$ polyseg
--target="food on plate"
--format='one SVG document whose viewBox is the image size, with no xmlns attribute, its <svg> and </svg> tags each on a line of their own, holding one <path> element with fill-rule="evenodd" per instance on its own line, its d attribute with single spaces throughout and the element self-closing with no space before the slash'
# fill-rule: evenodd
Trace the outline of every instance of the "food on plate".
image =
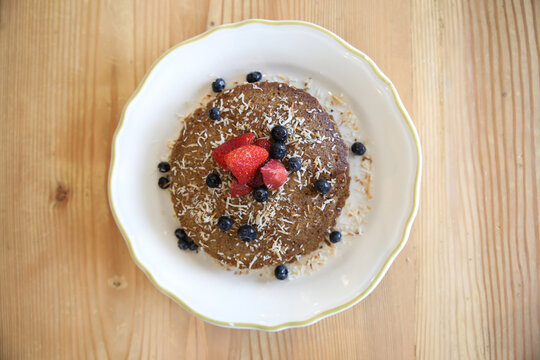
<svg viewBox="0 0 540 360">
<path fill-rule="evenodd" d="M 337 222 L 351 193 L 350 158 L 366 154 L 366 147 L 357 141 L 346 144 L 333 117 L 317 99 L 306 91 L 283 82 L 262 81 L 262 73 L 255 71 L 246 76 L 247 82 L 227 89 L 225 79 L 218 78 L 211 84 L 215 96 L 184 119 L 181 133 L 174 143 L 168 163 L 159 163 L 158 170 L 166 175 L 161 177 L 158 183 L 160 187 L 169 189 L 175 213 L 181 226 L 175 233 L 181 250 L 201 250 L 225 266 L 241 270 L 250 269 L 272 268 L 276 279 L 285 280 L 290 272 L 287 265 L 297 262 L 300 258 L 319 251 L 323 246 L 336 246 L 343 239 Z"/>
</svg>

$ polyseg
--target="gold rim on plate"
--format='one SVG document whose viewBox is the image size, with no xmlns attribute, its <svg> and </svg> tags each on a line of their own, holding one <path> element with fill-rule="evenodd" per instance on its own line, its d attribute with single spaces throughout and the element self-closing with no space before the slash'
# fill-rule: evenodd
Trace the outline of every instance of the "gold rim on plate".
<svg viewBox="0 0 540 360">
<path fill-rule="evenodd" d="M 421 149 L 418 135 L 415 127 L 400 98 L 394 85 L 371 59 L 366 55 L 329 30 L 309 22 L 297 21 L 276 21 L 257 19 L 253 19 L 219 26 L 197 36 L 179 43 L 162 54 L 153 64 L 147 72 L 135 91 L 124 106 L 119 123 L 113 136 L 111 159 L 108 183 L 108 197 L 111 210 L 116 223 L 127 244 L 132 258 L 137 265 L 160 291 L 172 299 L 189 312 L 210 323 L 220 326 L 236 328 L 248 328 L 272 331 L 295 327 L 310 325 L 326 317 L 344 310 L 363 300 L 379 283 L 395 258 L 405 245 L 418 209 L 421 172 Z M 382 266 L 378 273 L 372 280 L 370 285 L 351 300 L 341 305 L 322 312 L 306 320 L 290 322 L 271 326 L 249 323 L 224 322 L 207 317 L 197 312 L 191 308 L 175 295 L 159 285 L 152 275 L 139 260 L 135 254 L 128 236 L 118 219 L 111 197 L 111 180 L 114 169 L 116 148 L 116 138 L 123 125 L 126 111 L 130 104 L 139 92 L 152 71 L 164 57 L 177 48 L 204 38 L 209 35 L 219 30 L 235 28 L 254 23 L 277 26 L 286 25 L 294 25 L 305 26 L 322 32 L 330 36 L 349 51 L 360 57 L 368 63 L 379 78 L 388 85 L 394 97 L 396 104 L 410 129 L 413 136 L 417 150 L 417 169 L 414 187 L 413 202 L 410 214 L 404 228 L 401 240 Z"/>
</svg>

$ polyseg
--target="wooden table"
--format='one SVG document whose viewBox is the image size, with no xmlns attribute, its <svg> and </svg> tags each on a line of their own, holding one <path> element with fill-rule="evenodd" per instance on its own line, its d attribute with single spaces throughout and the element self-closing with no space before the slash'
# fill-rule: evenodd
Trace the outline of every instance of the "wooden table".
<svg viewBox="0 0 540 360">
<path fill-rule="evenodd" d="M 1 0 L 0 5 L 0 187 L 1 242 L 0 263 L 0 359 L 122 359 L 126 358 L 269 359 L 407 359 L 412 358 L 441 359 L 540 359 L 540 173 L 540 75 L 539 70 L 540 0 L 415 0 L 216 1 L 176 0 L 132 3 L 126 0 L 59 1 Z M 305 328 L 272 333 L 219 328 L 196 319 L 159 292 L 136 267 L 109 211 L 106 188 L 112 137 L 123 106 L 153 61 L 166 49 L 217 24 L 254 18 L 299 19 L 314 22 L 331 30 L 371 56 L 396 85 L 417 126 L 423 147 L 424 165 L 420 211 L 408 244 L 377 289 L 363 302 L 342 313 Z"/>
</svg>

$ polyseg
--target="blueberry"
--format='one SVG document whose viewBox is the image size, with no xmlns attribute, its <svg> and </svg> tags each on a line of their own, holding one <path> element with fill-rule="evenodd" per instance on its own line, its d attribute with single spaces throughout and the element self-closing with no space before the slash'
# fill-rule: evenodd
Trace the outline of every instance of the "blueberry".
<svg viewBox="0 0 540 360">
<path fill-rule="evenodd" d="M 221 182 L 220 176 L 214 173 L 210 173 L 206 178 L 206 183 L 208 187 L 212 188 L 216 188 L 220 186 Z"/>
<path fill-rule="evenodd" d="M 291 172 L 296 172 L 300 170 L 302 165 L 302 163 L 300 159 L 295 157 L 291 157 L 288 161 L 287 166 L 287 170 Z"/>
<path fill-rule="evenodd" d="M 177 228 L 174 233 L 178 240 L 177 243 L 178 247 L 182 250 L 187 250 L 190 246 L 191 243 L 193 243 L 192 239 L 188 237 L 184 229 L 180 228 Z"/>
<path fill-rule="evenodd" d="M 214 92 L 219 92 L 223 91 L 226 86 L 226 84 L 223 78 L 217 78 L 212 84 L 212 88 Z"/>
<path fill-rule="evenodd" d="M 219 108 L 215 107 L 212 107 L 209 111 L 209 116 L 211 120 L 218 120 L 220 117 L 220 112 Z"/>
<path fill-rule="evenodd" d="M 167 162 L 160 162 L 158 165 L 158 170 L 163 173 L 166 173 L 170 171 L 170 164 Z"/>
<path fill-rule="evenodd" d="M 228 231 L 232 226 L 232 220 L 227 216 L 221 216 L 218 220 L 218 226 L 220 230 L 224 231 Z"/>
<path fill-rule="evenodd" d="M 184 229 L 180 228 L 177 228 L 174 233 L 178 240 L 186 240 L 188 236 L 187 235 Z"/>
<path fill-rule="evenodd" d="M 352 152 L 357 155 L 363 155 L 366 151 L 366 147 L 360 142 L 355 142 L 351 147 Z"/>
<path fill-rule="evenodd" d="M 273 143 L 270 149 L 270 156 L 271 158 L 281 160 L 287 153 L 287 149 L 286 145 L 280 142 L 277 142 Z"/>
<path fill-rule="evenodd" d="M 268 201 L 269 194 L 267 189 L 265 186 L 261 186 L 253 190 L 252 194 L 254 199 L 258 202 L 265 202 L 267 199 Z"/>
<path fill-rule="evenodd" d="M 177 246 L 182 250 L 187 250 L 189 248 L 189 244 L 187 240 L 188 238 L 184 239 L 178 239 Z"/>
<path fill-rule="evenodd" d="M 251 72 L 247 74 L 246 79 L 249 83 L 252 83 L 260 81 L 262 79 L 262 75 L 261 72 L 255 71 L 256 72 Z"/>
<path fill-rule="evenodd" d="M 316 180 L 314 184 L 317 191 L 322 194 L 326 194 L 329 192 L 330 188 L 330 186 L 328 182 L 324 179 L 320 178 L 321 179 Z"/>
<path fill-rule="evenodd" d="M 283 126 L 279 125 L 277 125 L 272 128 L 271 133 L 271 137 L 277 142 L 281 142 L 285 143 L 288 137 L 288 133 L 287 129 Z"/>
<path fill-rule="evenodd" d="M 284 280 L 286 279 L 288 275 L 288 271 L 287 267 L 283 265 L 280 265 L 276 267 L 274 272 L 275 276 L 278 280 Z"/>
<path fill-rule="evenodd" d="M 167 189 L 170 185 L 170 179 L 166 177 L 160 177 L 158 181 L 158 186 L 162 189 Z"/>
<path fill-rule="evenodd" d="M 340 241 L 341 241 L 342 236 L 340 232 L 338 231 L 332 231 L 329 236 L 329 239 L 331 243 L 336 243 Z"/>
<path fill-rule="evenodd" d="M 189 250 L 194 251 L 198 249 L 198 245 L 190 238 L 189 237 L 187 242 L 189 246 Z"/>
<path fill-rule="evenodd" d="M 247 242 L 251 241 L 255 239 L 257 235 L 257 231 L 256 230 L 253 226 L 249 225 L 242 225 L 238 230 L 238 235 L 240 239 Z"/>
</svg>

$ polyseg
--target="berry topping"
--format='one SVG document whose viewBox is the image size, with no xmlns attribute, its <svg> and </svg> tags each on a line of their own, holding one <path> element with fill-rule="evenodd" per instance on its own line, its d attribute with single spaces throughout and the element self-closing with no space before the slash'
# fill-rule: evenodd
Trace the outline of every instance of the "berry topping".
<svg viewBox="0 0 540 360">
<path fill-rule="evenodd" d="M 232 220 L 227 216 L 221 216 L 218 221 L 218 226 L 220 230 L 224 231 L 228 231 L 232 226 Z"/>
<path fill-rule="evenodd" d="M 169 187 L 171 182 L 169 178 L 165 177 L 160 177 L 158 181 L 158 186 L 162 189 L 167 189 Z"/>
<path fill-rule="evenodd" d="M 219 92 L 223 91 L 226 86 L 225 80 L 221 78 L 217 78 L 212 84 L 212 88 L 214 92 Z"/>
<path fill-rule="evenodd" d="M 284 280 L 287 278 L 288 274 L 288 270 L 286 266 L 284 265 L 280 265 L 276 267 L 274 272 L 275 276 L 278 280 Z"/>
<path fill-rule="evenodd" d="M 248 133 L 236 137 L 225 142 L 216 148 L 212 153 L 214 160 L 224 169 L 228 170 L 225 160 L 225 156 L 230 152 L 240 147 L 251 144 L 256 139 L 256 135 L 252 133 Z"/>
<path fill-rule="evenodd" d="M 262 175 L 260 171 L 257 171 L 257 172 L 254 178 L 247 184 L 253 188 L 256 188 L 264 185 L 264 183 Z"/>
<path fill-rule="evenodd" d="M 272 159 L 260 169 L 263 179 L 264 183 L 268 189 L 276 189 L 283 185 L 286 181 L 288 177 L 288 173 L 284 166 L 280 161 Z"/>
<path fill-rule="evenodd" d="M 238 230 L 238 235 L 240 239 L 247 242 L 255 240 L 257 233 L 256 229 L 253 226 L 249 225 L 242 225 Z"/>
<path fill-rule="evenodd" d="M 366 148 L 365 145 L 360 142 L 355 142 L 351 147 L 352 152 L 356 155 L 362 155 L 366 152 Z"/>
<path fill-rule="evenodd" d="M 170 171 L 170 164 L 167 162 L 160 162 L 158 165 L 158 170 L 163 173 L 166 173 Z"/>
<path fill-rule="evenodd" d="M 181 250 L 186 250 L 188 249 L 193 251 L 198 249 L 198 245 L 194 243 L 194 242 L 190 237 L 189 238 L 184 230 L 184 229 L 179 228 L 175 230 L 175 236 L 178 238 L 177 245 Z"/>
<path fill-rule="evenodd" d="M 216 188 L 220 186 L 221 182 L 220 176 L 214 173 L 210 173 L 206 178 L 206 183 L 208 187 L 212 188 Z"/>
<path fill-rule="evenodd" d="M 329 239 L 331 243 L 336 243 L 340 241 L 342 236 L 340 232 L 338 231 L 332 231 L 329 236 Z"/>
<path fill-rule="evenodd" d="M 287 166 L 287 170 L 291 172 L 296 172 L 300 170 L 302 165 L 302 163 L 300 159 L 295 157 L 291 157 L 288 161 Z"/>
<path fill-rule="evenodd" d="M 266 139 L 257 139 L 253 144 L 260 147 L 264 148 L 269 152 L 272 145 L 272 144 L 273 143 Z"/>
<path fill-rule="evenodd" d="M 189 245 L 188 238 L 184 239 L 178 239 L 177 244 L 178 248 L 180 248 L 182 250 L 186 250 L 188 249 L 190 244 Z"/>
<path fill-rule="evenodd" d="M 264 202 L 268 199 L 269 195 L 268 191 L 264 185 L 253 190 L 253 198 L 258 202 Z"/>
<path fill-rule="evenodd" d="M 227 167 L 234 175 L 240 185 L 244 185 L 250 182 L 255 176 L 259 167 L 268 159 L 268 152 L 264 149 L 258 146 L 252 145 L 246 145 L 232 151 L 225 156 L 225 160 Z"/>
<path fill-rule="evenodd" d="M 198 245 L 194 243 L 194 241 L 190 238 L 188 238 L 189 249 L 192 251 L 194 251 L 198 249 Z"/>
<path fill-rule="evenodd" d="M 237 180 L 232 180 L 231 187 L 231 197 L 236 198 L 244 196 L 252 192 L 253 188 L 249 185 L 245 184 L 246 185 L 240 185 Z"/>
<path fill-rule="evenodd" d="M 280 142 L 276 142 L 274 143 L 273 143 L 269 152 L 271 158 L 281 160 L 287 153 L 287 148 L 285 144 Z"/>
<path fill-rule="evenodd" d="M 314 184 L 315 187 L 318 192 L 322 194 L 326 194 L 329 192 L 330 188 L 330 186 L 328 182 L 324 179 L 320 178 L 321 179 L 316 180 Z"/>
<path fill-rule="evenodd" d="M 215 107 L 214 107 L 209 110 L 209 116 L 211 120 L 218 120 L 220 117 L 220 112 L 219 108 Z"/>
<path fill-rule="evenodd" d="M 288 133 L 287 129 L 283 126 L 279 125 L 277 125 L 272 128 L 271 133 L 272 138 L 277 142 L 281 142 L 285 143 L 288 137 Z"/>
<path fill-rule="evenodd" d="M 178 240 L 185 240 L 187 239 L 187 235 L 184 229 L 179 228 L 177 229 L 176 229 L 174 233 Z"/>
<path fill-rule="evenodd" d="M 179 228 L 177 229 L 176 229 L 174 233 L 178 240 L 177 242 L 177 246 L 182 250 L 186 250 L 189 248 L 190 244 L 192 241 L 187 235 L 184 229 Z"/>
<path fill-rule="evenodd" d="M 256 72 L 251 72 L 247 74 L 246 78 L 247 82 L 252 83 L 260 81 L 262 79 L 262 75 L 261 72 L 255 71 Z"/>
</svg>

